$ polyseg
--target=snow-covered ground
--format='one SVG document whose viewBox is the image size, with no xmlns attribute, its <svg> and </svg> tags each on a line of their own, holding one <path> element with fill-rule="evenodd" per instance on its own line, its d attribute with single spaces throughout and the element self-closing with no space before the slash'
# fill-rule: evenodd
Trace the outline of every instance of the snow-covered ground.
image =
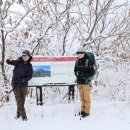
<svg viewBox="0 0 130 130">
<path fill-rule="evenodd" d="M 72 103 L 68 104 L 58 104 L 54 105 L 50 104 L 50 105 L 37 106 L 36 104 L 27 102 L 25 106 L 26 108 L 28 119 L 26 122 L 19 119 L 18 120 L 14 119 L 16 110 L 16 106 L 15 103 L 13 103 L 7 104 L 0 109 L 0 130 L 129 130 L 130 128 L 130 103 L 128 102 L 106 102 L 92 101 L 91 111 L 91 115 L 88 117 L 81 120 L 79 116 L 74 116 L 77 111 L 78 111 L 80 104 L 79 102 Z"/>
</svg>

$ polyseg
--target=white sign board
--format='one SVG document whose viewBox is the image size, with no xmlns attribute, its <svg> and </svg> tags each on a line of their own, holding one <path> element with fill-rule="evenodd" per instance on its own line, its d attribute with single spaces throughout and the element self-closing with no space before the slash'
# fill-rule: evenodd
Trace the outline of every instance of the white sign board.
<svg viewBox="0 0 130 130">
<path fill-rule="evenodd" d="M 32 61 L 33 71 L 33 77 L 29 82 L 29 86 L 41 86 L 45 84 L 52 83 L 60 83 L 73 84 L 75 82 L 76 78 L 74 74 L 74 67 L 76 59 L 76 57 L 72 56 L 73 57 L 68 57 L 62 56 L 60 57 L 34 57 Z"/>
</svg>

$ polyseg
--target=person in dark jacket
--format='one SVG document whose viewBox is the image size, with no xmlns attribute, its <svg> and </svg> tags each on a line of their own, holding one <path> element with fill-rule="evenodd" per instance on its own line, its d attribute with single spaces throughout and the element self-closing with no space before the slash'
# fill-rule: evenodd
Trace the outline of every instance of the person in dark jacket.
<svg viewBox="0 0 130 130">
<path fill-rule="evenodd" d="M 90 72 L 94 71 L 93 68 L 92 69 L 89 65 L 89 61 L 90 62 L 88 57 L 86 53 L 85 54 L 85 49 L 82 47 L 80 47 L 77 51 L 77 59 L 75 63 L 74 73 L 75 73 L 77 80 L 78 88 L 80 93 L 81 103 L 81 113 L 82 117 L 85 117 L 90 115 L 90 106 L 91 104 L 90 99 L 91 83 L 90 83 L 93 78 L 93 74 Z"/>
<path fill-rule="evenodd" d="M 6 60 L 7 64 L 15 66 L 14 67 L 12 79 L 12 84 L 13 90 L 15 97 L 17 105 L 17 114 L 16 118 L 18 118 L 22 117 L 22 120 L 26 121 L 27 119 L 25 108 L 24 106 L 25 102 L 25 98 L 28 92 L 28 82 L 32 77 L 33 73 L 32 64 L 30 63 L 32 59 L 32 57 L 29 51 L 28 50 L 24 50 L 22 53 L 22 56 L 16 60 L 13 60 L 13 56 L 11 56 Z"/>
</svg>

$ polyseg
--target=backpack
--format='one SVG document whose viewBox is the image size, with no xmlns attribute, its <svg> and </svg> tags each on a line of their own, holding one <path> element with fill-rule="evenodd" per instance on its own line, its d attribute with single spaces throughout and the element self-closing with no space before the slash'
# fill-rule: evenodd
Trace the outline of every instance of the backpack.
<svg viewBox="0 0 130 130">
<path fill-rule="evenodd" d="M 87 58 L 89 59 L 89 63 L 88 63 L 91 69 L 91 67 L 93 67 L 92 71 L 91 76 L 92 77 L 94 77 L 97 71 L 97 69 L 95 57 L 93 53 L 91 52 L 86 52 Z M 93 79 L 94 78 L 92 78 L 92 79 Z"/>
</svg>

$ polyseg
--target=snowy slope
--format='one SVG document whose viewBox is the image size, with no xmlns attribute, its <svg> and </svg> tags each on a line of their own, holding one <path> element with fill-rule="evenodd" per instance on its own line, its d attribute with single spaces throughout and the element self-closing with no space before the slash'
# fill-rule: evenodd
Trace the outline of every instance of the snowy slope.
<svg viewBox="0 0 130 130">
<path fill-rule="evenodd" d="M 25 122 L 20 119 L 16 120 L 17 119 L 14 119 L 16 108 L 16 107 L 15 103 L 9 104 L 7 104 L 0 109 L 0 130 L 129 130 L 130 128 L 130 104 L 125 102 L 102 102 L 92 101 L 91 115 L 88 117 L 81 120 L 80 120 L 79 116 L 74 116 L 79 107 L 80 104 L 76 102 L 74 103 L 66 104 L 48 105 L 38 106 L 34 104 L 32 104 L 26 103 L 26 109 L 28 117 L 29 120 Z"/>
</svg>

